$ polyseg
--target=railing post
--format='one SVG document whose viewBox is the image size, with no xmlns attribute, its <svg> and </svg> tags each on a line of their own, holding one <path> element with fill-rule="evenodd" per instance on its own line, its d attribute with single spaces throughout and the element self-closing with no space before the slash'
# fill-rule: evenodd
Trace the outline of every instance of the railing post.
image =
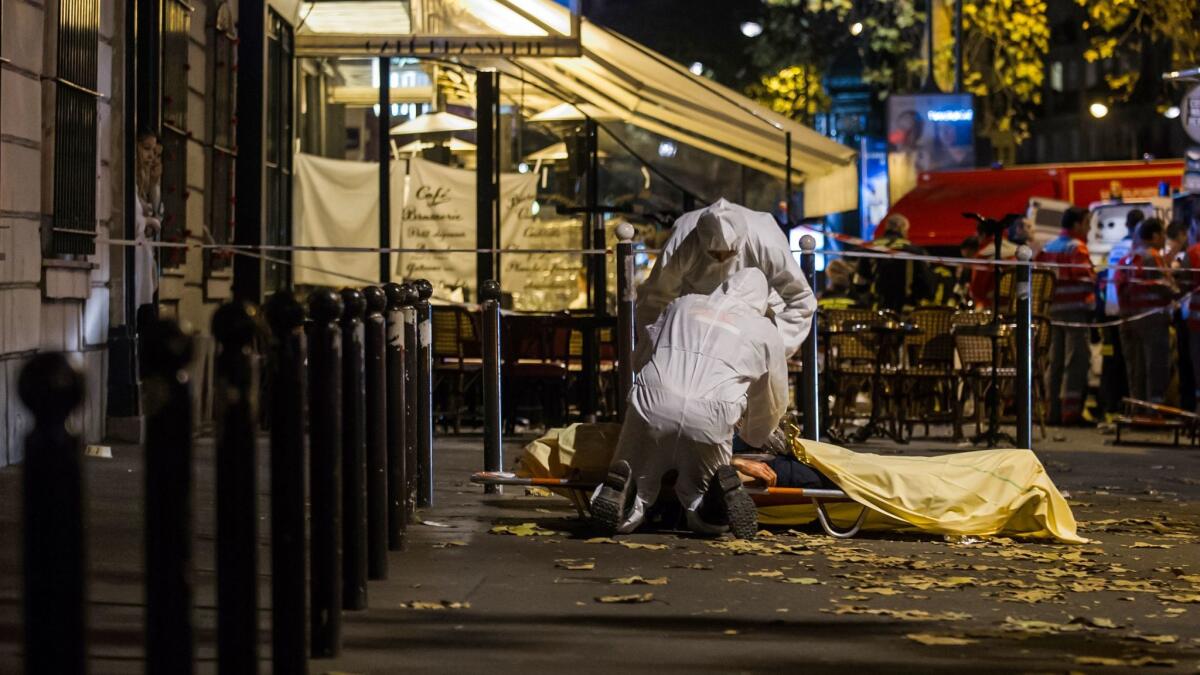
<svg viewBox="0 0 1200 675">
<path fill-rule="evenodd" d="M 256 673 L 258 668 L 257 575 L 257 488 L 256 481 L 257 383 L 256 362 L 251 351 L 256 329 L 253 307 L 241 301 L 234 301 L 221 306 L 213 316 L 212 330 L 218 346 L 215 367 L 215 394 L 218 427 L 216 453 L 218 650 L 218 671 L 224 675 Z"/>
<path fill-rule="evenodd" d="M 341 321 L 343 357 L 342 382 L 343 431 L 342 454 L 343 562 L 342 570 L 343 592 L 342 596 L 343 610 L 360 610 L 367 608 L 367 514 L 366 510 L 367 494 L 366 452 L 365 435 L 366 427 L 364 361 L 364 328 L 362 320 L 366 307 L 365 297 L 358 289 L 346 288 L 341 291 L 343 310 Z"/>
<path fill-rule="evenodd" d="M 364 324 L 366 408 L 367 501 L 367 578 L 374 580 L 386 579 L 388 570 L 388 456 L 388 406 L 385 311 L 387 307 L 387 296 L 385 290 L 376 286 L 369 286 L 363 289 L 367 311 Z"/>
<path fill-rule="evenodd" d="M 383 286 L 387 301 L 386 322 L 386 385 L 387 481 L 387 549 L 395 551 L 404 550 L 407 528 L 408 470 L 406 453 L 408 436 L 407 393 L 404 309 L 403 305 L 408 295 L 400 284 L 389 282 Z M 386 579 L 386 567 L 382 573 Z"/>
<path fill-rule="evenodd" d="M 192 607 L 192 418 L 191 385 L 185 369 L 193 355 L 192 339 L 184 335 L 174 321 L 153 320 L 141 328 L 142 338 L 143 391 L 146 403 L 145 490 L 146 631 L 146 673 L 190 675 L 193 671 L 194 641 L 191 617 Z"/>
<path fill-rule="evenodd" d="M 480 289 L 483 341 L 483 389 L 485 408 L 484 433 L 484 471 L 501 471 L 503 467 L 503 439 L 501 361 L 501 320 L 500 309 L 501 287 L 495 280 L 486 280 Z M 485 485 L 485 493 L 496 494 L 501 492 L 499 485 Z"/>
<path fill-rule="evenodd" d="M 289 290 L 274 293 L 264 307 L 272 332 L 272 347 L 269 361 L 270 393 L 270 461 L 272 608 L 272 665 L 275 672 L 306 673 L 308 656 L 306 631 L 307 583 L 305 452 L 306 341 L 303 329 L 305 318 L 303 308 Z"/>
<path fill-rule="evenodd" d="M 420 443 L 419 404 L 419 335 L 417 304 L 419 300 L 419 295 L 413 283 L 401 284 L 404 322 L 405 397 L 405 461 L 406 469 L 405 502 L 404 506 L 406 517 L 409 522 L 415 521 L 415 513 L 417 502 L 419 475 L 419 463 L 418 459 Z"/>
<path fill-rule="evenodd" d="M 821 433 L 819 376 L 818 369 L 818 316 L 814 310 L 809 333 L 801 347 L 802 370 L 801 375 L 801 397 L 803 408 L 804 437 L 819 442 Z M 800 240 L 801 252 L 801 265 L 805 278 L 814 294 L 818 288 L 815 261 L 815 252 L 816 240 L 810 235 L 806 235 Z"/>
<path fill-rule="evenodd" d="M 1029 263 L 1033 256 L 1033 251 L 1027 246 L 1023 245 L 1018 248 L 1017 257 L 1022 264 L 1017 266 L 1016 303 L 1017 324 L 1016 347 L 1017 356 L 1016 373 L 1017 447 L 1032 449 L 1033 373 L 1032 348 L 1031 267 Z"/>
<path fill-rule="evenodd" d="M 618 376 L 617 406 L 619 418 L 623 420 L 628 396 L 633 384 L 634 371 L 633 366 L 633 356 L 635 345 L 635 310 L 636 290 L 633 283 L 635 271 L 632 239 L 635 233 L 634 227 L 626 222 L 618 226 L 616 232 L 619 241 L 616 247 L 617 263 L 617 328 Z"/>
<path fill-rule="evenodd" d="M 309 298 L 309 312 L 312 322 L 309 328 L 309 402 L 310 448 L 311 570 L 310 577 L 311 653 L 314 658 L 333 657 L 340 653 L 341 639 L 341 469 L 341 384 L 341 337 L 337 322 L 343 310 L 341 297 L 331 289 L 315 291 Z"/>
<path fill-rule="evenodd" d="M 432 506 L 434 480 L 433 439 L 432 384 L 432 327 L 430 301 L 433 290 L 431 283 L 423 278 L 414 282 L 419 298 L 416 305 L 418 324 L 418 384 L 419 392 L 417 404 L 418 422 L 418 462 L 419 470 L 417 506 L 423 508 Z"/>
<path fill-rule="evenodd" d="M 24 643 L 25 671 L 31 675 L 50 674 L 80 675 L 86 671 L 85 610 L 86 563 L 83 515 L 82 443 L 65 428 L 67 416 L 83 402 L 84 378 L 61 353 L 44 353 L 33 357 L 20 373 L 18 384 L 20 398 L 34 416 L 34 429 L 26 436 L 23 472 L 24 570 Z"/>
</svg>

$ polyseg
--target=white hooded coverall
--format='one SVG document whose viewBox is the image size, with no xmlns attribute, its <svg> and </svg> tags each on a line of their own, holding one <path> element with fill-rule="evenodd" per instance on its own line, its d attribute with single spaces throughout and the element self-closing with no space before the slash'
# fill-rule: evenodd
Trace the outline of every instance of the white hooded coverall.
<svg viewBox="0 0 1200 675">
<path fill-rule="evenodd" d="M 647 329 L 671 301 L 688 294 L 709 294 L 740 269 L 757 268 L 763 272 L 770 288 L 769 302 L 788 357 L 797 352 L 808 334 L 817 305 L 815 297 L 790 249 L 788 241 L 771 214 L 751 210 L 721 199 L 706 208 L 686 213 L 676 220 L 673 231 L 647 279 L 638 289 L 636 316 L 639 342 L 645 338 Z M 737 253 L 727 262 L 719 262 L 708 254 L 709 250 L 733 250 Z"/>
<path fill-rule="evenodd" d="M 748 268 L 736 273 L 710 295 L 688 295 L 671 302 L 650 329 L 648 339 L 639 344 L 635 359 L 636 376 L 615 457 L 629 462 L 636 491 L 635 503 L 620 531 L 630 532 L 643 520 L 646 508 L 656 500 L 664 473 L 677 469 L 676 494 L 692 521 L 712 474 L 731 459 L 733 433 L 740 421 L 740 436 L 755 448 L 767 440 L 786 410 L 788 397 L 786 354 L 778 328 L 764 315 L 768 301 L 767 279 L 758 268 Z"/>
</svg>

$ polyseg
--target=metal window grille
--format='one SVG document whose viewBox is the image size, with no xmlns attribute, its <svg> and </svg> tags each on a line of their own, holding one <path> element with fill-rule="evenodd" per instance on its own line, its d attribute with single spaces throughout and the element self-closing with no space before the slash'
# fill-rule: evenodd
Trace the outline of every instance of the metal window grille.
<svg viewBox="0 0 1200 675">
<path fill-rule="evenodd" d="M 233 241 L 234 216 L 235 116 L 236 92 L 236 42 L 230 8 L 227 2 L 218 7 L 210 34 L 211 66 L 210 96 L 212 101 L 211 119 L 212 123 L 211 170 L 209 186 L 209 214 L 210 232 L 214 243 L 223 244 Z M 231 265 L 231 253 L 208 249 L 205 256 L 206 276 L 228 269 Z"/>
<path fill-rule="evenodd" d="M 95 253 L 97 149 L 97 81 L 99 0 L 59 0 L 58 7 L 54 119 L 53 210 L 48 249 L 50 255 L 88 255 Z"/>
<path fill-rule="evenodd" d="M 191 6 L 179 0 L 167 0 L 163 5 L 162 39 L 162 120 L 163 170 L 161 187 L 164 215 L 162 221 L 162 240 L 169 242 L 185 242 L 188 235 L 186 202 L 188 194 L 187 185 L 188 98 L 189 38 Z M 186 262 L 186 248 L 164 248 L 161 252 L 161 261 L 164 268 L 180 266 Z"/>
<path fill-rule="evenodd" d="M 292 156 L 294 132 L 294 61 L 293 28 L 278 14 L 271 9 L 268 18 L 267 32 L 266 97 L 267 118 L 265 146 L 266 180 L 266 213 L 265 244 L 286 245 L 291 244 L 292 188 Z M 290 286 L 290 252 L 279 252 L 271 255 L 276 261 L 265 261 L 265 291 L 269 292 Z"/>
</svg>

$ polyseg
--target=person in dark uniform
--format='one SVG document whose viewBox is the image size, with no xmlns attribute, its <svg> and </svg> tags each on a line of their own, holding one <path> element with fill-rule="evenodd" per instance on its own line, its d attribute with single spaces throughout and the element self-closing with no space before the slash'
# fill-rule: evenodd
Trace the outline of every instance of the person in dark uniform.
<svg viewBox="0 0 1200 675">
<path fill-rule="evenodd" d="M 928 264 L 924 261 L 877 258 L 862 258 L 858 264 L 856 283 L 874 307 L 900 313 L 917 306 L 923 301 L 932 297 L 934 285 Z M 902 214 L 891 214 L 883 223 L 883 234 L 874 241 L 871 250 L 878 252 L 926 255 L 926 251 L 908 240 L 909 221 Z"/>
</svg>

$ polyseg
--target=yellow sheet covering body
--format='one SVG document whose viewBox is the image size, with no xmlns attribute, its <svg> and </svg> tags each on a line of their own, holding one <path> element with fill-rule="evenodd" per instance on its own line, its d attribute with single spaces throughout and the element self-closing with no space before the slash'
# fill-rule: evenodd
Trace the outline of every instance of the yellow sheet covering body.
<svg viewBox="0 0 1200 675">
<path fill-rule="evenodd" d="M 1032 451 L 1015 449 L 963 452 L 931 457 L 882 455 L 856 452 L 829 444 L 793 439 L 793 449 L 799 459 L 825 474 L 856 502 L 873 510 L 866 527 L 893 529 L 916 529 L 933 534 L 987 536 L 1006 535 L 1056 539 L 1068 543 L 1086 543 L 1076 532 L 1076 523 L 1069 507 Z M 527 446 L 520 461 L 522 474 L 537 477 L 575 477 L 587 480 L 602 479 L 619 435 L 619 424 L 578 424 L 550 431 Z M 816 517 L 812 505 L 760 507 L 759 522 L 765 525 L 791 525 L 807 523 Z M 855 517 L 859 507 L 855 505 L 830 505 L 831 516 Z"/>
</svg>

